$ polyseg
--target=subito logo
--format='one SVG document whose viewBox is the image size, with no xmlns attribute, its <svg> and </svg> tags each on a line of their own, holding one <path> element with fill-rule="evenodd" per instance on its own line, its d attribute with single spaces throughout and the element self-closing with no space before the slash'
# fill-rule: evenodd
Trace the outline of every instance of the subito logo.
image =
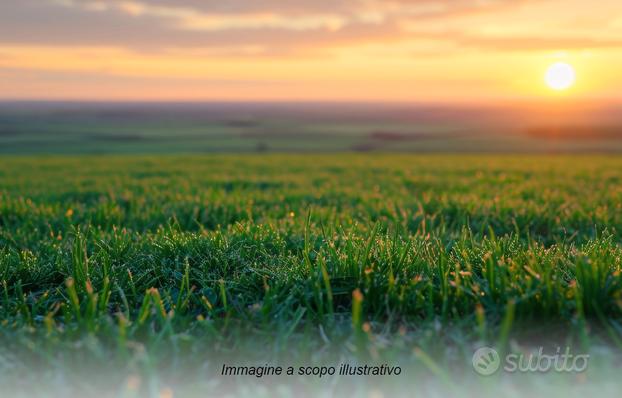
<svg viewBox="0 0 622 398">
<path fill-rule="evenodd" d="M 488 347 L 482 347 L 475 352 L 472 358 L 472 364 L 475 371 L 479 374 L 483 376 L 488 376 L 494 374 L 499 368 L 501 363 L 500 358 L 498 353 L 495 349 Z"/>
</svg>

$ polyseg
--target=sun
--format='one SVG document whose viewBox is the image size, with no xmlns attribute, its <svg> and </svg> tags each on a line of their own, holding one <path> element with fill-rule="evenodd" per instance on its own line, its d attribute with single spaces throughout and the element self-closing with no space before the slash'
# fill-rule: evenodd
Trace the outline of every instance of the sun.
<svg viewBox="0 0 622 398">
<path fill-rule="evenodd" d="M 573 86 L 576 80 L 576 75 L 573 67 L 566 63 L 559 62 L 554 64 L 549 67 L 546 73 L 545 78 L 546 84 L 552 89 L 560 91 L 565 90 Z"/>
</svg>

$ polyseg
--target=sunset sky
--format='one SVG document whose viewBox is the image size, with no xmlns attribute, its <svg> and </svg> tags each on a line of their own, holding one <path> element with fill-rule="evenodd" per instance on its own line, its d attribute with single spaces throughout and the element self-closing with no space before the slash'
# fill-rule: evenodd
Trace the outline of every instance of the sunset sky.
<svg viewBox="0 0 622 398">
<path fill-rule="evenodd" d="M 171 100 L 271 100 L 450 101 L 454 102 L 570 98 L 581 100 L 616 100 L 622 90 L 622 3 L 618 0 L 313 0 L 283 1 L 271 0 L 1 0 L 0 5 L 0 99 Z M 575 68 L 578 82 L 568 91 L 554 92 L 543 81 L 548 66 L 557 62 L 566 62 Z"/>
</svg>

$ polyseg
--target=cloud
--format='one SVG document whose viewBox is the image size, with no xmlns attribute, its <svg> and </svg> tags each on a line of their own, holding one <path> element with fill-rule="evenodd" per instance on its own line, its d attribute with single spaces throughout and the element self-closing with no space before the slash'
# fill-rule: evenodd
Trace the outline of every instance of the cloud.
<svg viewBox="0 0 622 398">
<path fill-rule="evenodd" d="M 185 6 L 184 2 L 153 2 L 145 3 L 113 0 L 105 3 L 97 1 L 59 0 L 44 2 L 25 0 L 14 4 L 0 3 L 0 43 L 26 45 L 79 46 L 87 45 L 128 47 L 137 50 L 147 50 L 177 48 L 205 48 L 215 46 L 261 46 L 267 50 L 288 49 L 292 50 L 299 46 L 308 46 L 314 43 L 324 44 L 333 40 L 337 43 L 354 39 L 363 40 L 385 37 L 385 33 L 396 33 L 390 24 L 353 19 L 349 16 L 336 13 L 328 14 L 306 14 L 293 17 L 282 14 L 281 10 L 223 14 L 209 13 Z"/>
<path fill-rule="evenodd" d="M 622 40 L 618 39 L 596 39 L 581 37 L 541 37 L 533 36 L 511 37 L 467 36 L 457 39 L 459 43 L 464 46 L 495 50 L 510 51 L 558 50 L 576 50 L 606 48 L 615 48 L 622 47 Z"/>
<path fill-rule="evenodd" d="M 382 40 L 385 36 L 382 32 L 394 32 L 397 19 L 407 17 L 414 18 L 453 12 L 457 9 L 483 8 L 481 0 L 422 0 L 416 1 L 382 0 L 314 0 L 290 2 L 271 0 L 229 0 L 225 1 L 169 0 L 22 0 L 18 2 L 0 2 L 0 40 L 4 42 L 40 44 L 93 44 L 138 46 L 156 44 L 187 47 L 208 45 L 218 40 L 222 44 L 245 42 L 252 45 L 260 42 L 269 45 L 292 41 L 274 36 L 295 32 L 307 32 L 310 39 L 315 37 L 323 41 L 324 36 L 334 36 L 338 42 L 341 36 L 351 37 L 349 32 L 357 32 L 363 41 L 375 36 Z M 498 0 L 493 4 L 513 2 L 522 0 Z M 300 39 L 302 35 L 295 35 L 294 39 Z"/>
<path fill-rule="evenodd" d="M 483 37 L 464 30 L 454 29 L 449 34 L 439 35 L 416 27 L 427 25 L 451 26 L 453 18 L 480 13 L 493 13 L 513 7 L 539 3 L 545 0 L 320 0 L 294 1 L 268 0 L 41 0 L 21 0 L 13 2 L 0 2 L 0 45 L 99 46 L 113 46 L 127 48 L 137 51 L 169 51 L 173 49 L 227 49 L 229 55 L 265 55 L 300 53 L 315 53 L 340 46 L 369 43 L 388 43 L 395 41 L 440 40 L 460 46 L 502 50 L 619 46 L 618 40 L 598 40 L 587 37 L 568 39 L 559 38 Z"/>
<path fill-rule="evenodd" d="M 109 0 L 105 1 L 99 0 L 53 0 L 60 4 L 82 5 L 88 7 L 95 3 L 103 3 L 112 8 L 122 5 L 129 8 L 138 7 L 156 9 L 190 9 L 208 14 L 224 14 L 235 15 L 259 13 L 277 13 L 282 15 L 297 16 L 312 14 L 356 14 L 360 12 L 398 12 L 405 13 L 416 12 L 420 10 L 445 10 L 449 11 L 459 8 L 488 8 L 510 3 L 524 2 L 532 0 L 305 0 L 290 1 L 274 0 L 215 0 Z"/>
</svg>

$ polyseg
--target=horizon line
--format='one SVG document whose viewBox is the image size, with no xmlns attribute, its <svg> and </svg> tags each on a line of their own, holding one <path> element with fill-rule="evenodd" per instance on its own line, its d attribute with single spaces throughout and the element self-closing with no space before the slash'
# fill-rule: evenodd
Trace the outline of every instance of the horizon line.
<svg viewBox="0 0 622 398">
<path fill-rule="evenodd" d="M 496 108 L 510 106 L 535 106 L 546 104 L 554 107 L 575 106 L 579 105 L 622 106 L 622 100 L 618 99 L 590 98 L 565 98 L 561 100 L 557 98 L 525 99 L 504 99 L 469 101 L 411 100 L 371 100 L 317 99 L 214 99 L 80 99 L 76 98 L 64 99 L 29 98 L 0 98 L 0 105 L 13 104 L 67 104 L 76 105 L 80 104 L 91 105 L 144 105 L 148 104 L 159 105 L 207 105 L 211 104 L 228 105 L 327 105 L 335 104 L 340 105 L 401 106 L 431 106 L 454 107 L 491 107 Z"/>
</svg>

